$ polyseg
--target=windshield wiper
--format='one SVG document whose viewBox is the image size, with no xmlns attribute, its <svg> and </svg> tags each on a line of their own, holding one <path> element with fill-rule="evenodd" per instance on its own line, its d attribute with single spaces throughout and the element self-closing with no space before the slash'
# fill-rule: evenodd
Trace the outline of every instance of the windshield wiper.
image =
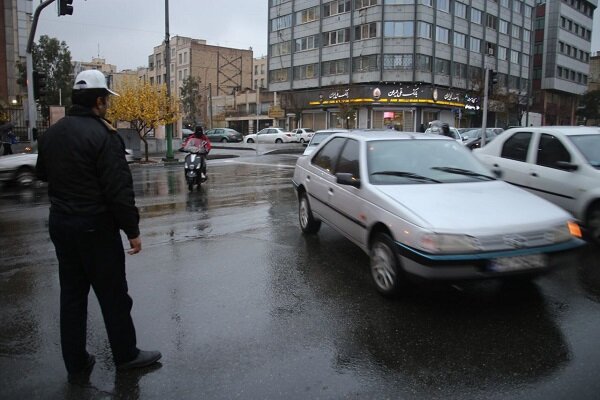
<svg viewBox="0 0 600 400">
<path fill-rule="evenodd" d="M 441 181 L 435 180 L 435 179 L 419 175 L 411 172 L 401 171 L 379 171 L 377 172 L 371 173 L 371 175 L 385 175 L 392 176 L 403 177 L 416 180 L 437 183 L 441 183 Z"/>
<path fill-rule="evenodd" d="M 431 169 L 450 173 L 455 174 L 468 176 L 473 177 L 484 178 L 490 180 L 495 180 L 497 179 L 488 175 L 482 174 L 472 171 L 464 169 L 451 167 L 432 167 Z"/>
</svg>

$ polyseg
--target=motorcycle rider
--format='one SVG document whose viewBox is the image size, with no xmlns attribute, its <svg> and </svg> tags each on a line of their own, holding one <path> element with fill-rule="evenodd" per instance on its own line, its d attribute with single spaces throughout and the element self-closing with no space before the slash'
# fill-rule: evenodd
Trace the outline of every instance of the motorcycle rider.
<svg viewBox="0 0 600 400">
<path fill-rule="evenodd" d="M 203 133 L 203 128 L 199 125 L 195 127 L 194 134 L 189 137 L 185 141 L 182 146 L 181 151 L 185 151 L 186 147 L 197 147 L 205 149 L 202 153 L 205 155 L 202 159 L 201 170 L 201 179 L 206 179 L 206 162 L 205 157 L 210 151 L 212 147 L 211 143 L 207 136 Z"/>
</svg>

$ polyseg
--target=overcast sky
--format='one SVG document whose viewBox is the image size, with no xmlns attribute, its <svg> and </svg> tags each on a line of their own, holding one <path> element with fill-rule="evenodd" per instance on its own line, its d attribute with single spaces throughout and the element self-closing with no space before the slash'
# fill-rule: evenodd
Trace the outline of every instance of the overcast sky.
<svg viewBox="0 0 600 400">
<path fill-rule="evenodd" d="M 70 48 L 73 60 L 80 61 L 88 61 L 99 55 L 109 63 L 117 65 L 118 70 L 147 66 L 147 58 L 153 51 L 153 47 L 160 44 L 164 39 L 164 20 L 165 0 L 74 0 L 74 15 L 58 17 L 55 4 L 47 7 L 41 16 L 37 31 L 37 36 L 44 34 L 64 40 Z M 252 46 L 255 57 L 267 54 L 267 22 L 268 0 L 170 0 L 170 36 L 180 35 L 207 40 L 207 44 L 246 49 Z M 592 52 L 600 51 L 600 8 L 595 13 L 592 46 Z M 36 7 L 39 1 L 34 0 Z"/>
</svg>

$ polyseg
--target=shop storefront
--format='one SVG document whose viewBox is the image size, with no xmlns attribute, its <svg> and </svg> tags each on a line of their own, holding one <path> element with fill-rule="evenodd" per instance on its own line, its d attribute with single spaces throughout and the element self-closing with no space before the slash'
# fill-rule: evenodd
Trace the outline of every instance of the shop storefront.
<svg viewBox="0 0 600 400">
<path fill-rule="evenodd" d="M 418 131 L 434 120 L 448 122 L 451 126 L 460 127 L 472 126 L 471 121 L 477 119 L 480 112 L 480 99 L 464 91 L 432 86 L 427 84 L 408 84 L 384 85 L 375 86 L 369 85 L 356 85 L 340 88 L 330 88 L 290 93 L 295 98 L 296 104 L 303 104 L 301 123 L 302 127 L 317 130 L 331 128 L 392 129 L 400 131 Z"/>
</svg>

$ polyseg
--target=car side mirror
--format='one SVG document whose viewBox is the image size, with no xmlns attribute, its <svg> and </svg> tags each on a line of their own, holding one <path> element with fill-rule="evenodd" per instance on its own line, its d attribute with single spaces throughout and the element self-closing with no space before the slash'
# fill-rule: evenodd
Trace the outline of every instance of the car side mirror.
<svg viewBox="0 0 600 400">
<path fill-rule="evenodd" d="M 343 185 L 347 185 L 352 186 L 358 188 L 360 188 L 361 184 L 360 179 L 358 179 L 354 178 L 353 174 L 349 173 L 336 173 L 337 183 Z"/>
<path fill-rule="evenodd" d="M 563 161 L 557 161 L 555 164 L 557 167 L 563 170 L 571 172 L 574 171 L 578 170 L 579 166 L 575 164 L 569 162 Z"/>
</svg>

